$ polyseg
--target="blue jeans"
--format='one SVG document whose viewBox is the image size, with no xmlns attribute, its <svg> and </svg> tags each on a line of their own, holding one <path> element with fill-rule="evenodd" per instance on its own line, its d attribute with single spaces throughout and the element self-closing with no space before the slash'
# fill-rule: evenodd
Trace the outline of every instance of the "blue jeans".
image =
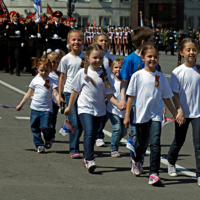
<svg viewBox="0 0 200 200">
<path fill-rule="evenodd" d="M 80 114 L 79 116 L 84 132 L 84 156 L 85 160 L 89 160 L 87 161 L 93 160 L 95 159 L 94 154 L 94 147 L 96 136 L 98 133 L 104 121 L 104 116 L 96 117 L 90 114 L 82 113 L 84 114 Z"/>
<path fill-rule="evenodd" d="M 36 147 L 40 146 L 44 146 L 44 142 L 41 137 L 41 132 L 43 133 L 45 141 L 52 141 L 50 140 L 54 137 L 53 136 L 52 130 L 50 125 L 52 114 L 51 112 L 46 112 L 48 111 L 43 112 L 34 110 L 32 108 L 31 112 L 30 121 L 30 126 L 33 136 L 33 141 Z"/>
<path fill-rule="evenodd" d="M 173 141 L 170 147 L 168 154 L 168 160 L 170 164 L 175 165 L 176 162 L 178 158 L 178 154 L 185 141 L 189 124 L 191 123 L 192 124 L 193 132 L 193 143 L 195 152 L 196 164 L 196 176 L 199 177 L 200 177 L 200 117 L 196 118 L 186 118 L 186 122 L 179 127 L 179 126 L 175 121 L 175 136 Z"/>
<path fill-rule="evenodd" d="M 150 148 L 151 152 L 150 157 L 150 174 L 155 173 L 159 173 L 160 163 L 160 155 L 161 149 L 160 145 L 161 129 L 161 122 L 155 121 L 150 120 L 149 122 L 138 124 L 136 124 L 137 137 L 135 146 L 136 156 L 137 157 L 133 156 L 135 158 L 133 158 L 135 162 L 139 162 L 141 159 L 141 155 L 144 154 L 145 154 L 146 148 L 149 142 L 149 136 L 150 138 Z"/>
<path fill-rule="evenodd" d="M 70 153 L 79 153 L 79 139 L 82 133 L 82 128 L 78 115 L 78 110 L 77 101 L 76 101 L 73 106 L 71 110 L 71 112 L 69 116 L 68 117 L 69 122 L 72 126 L 75 133 L 76 134 L 69 133 L 70 150 Z M 66 106 L 68 106 L 71 94 L 72 93 L 65 92 L 64 94 L 65 98 Z"/>
<path fill-rule="evenodd" d="M 112 124 L 112 132 L 111 141 L 111 145 L 110 147 L 111 151 L 118 151 L 119 145 L 120 140 L 127 134 L 127 128 L 126 130 L 124 123 L 123 125 L 123 121 L 124 119 L 119 117 L 119 116 L 116 115 L 108 112 L 108 115 Z"/>
<path fill-rule="evenodd" d="M 53 104 L 52 106 L 53 110 L 52 114 L 51 123 L 52 132 L 53 132 L 55 138 L 56 131 L 56 128 L 57 116 L 59 108 L 56 104 Z"/>
</svg>

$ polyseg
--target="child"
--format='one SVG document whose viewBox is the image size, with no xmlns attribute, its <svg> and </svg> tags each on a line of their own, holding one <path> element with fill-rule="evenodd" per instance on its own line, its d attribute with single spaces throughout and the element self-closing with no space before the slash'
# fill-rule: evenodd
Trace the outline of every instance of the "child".
<svg viewBox="0 0 200 200">
<path fill-rule="evenodd" d="M 58 86 L 55 81 L 51 78 L 50 79 L 49 74 L 52 69 L 51 64 L 48 59 L 42 58 L 39 62 L 36 58 L 34 65 L 38 70 L 39 76 L 36 76 L 31 82 L 29 86 L 29 90 L 28 91 L 24 97 L 21 102 L 16 108 L 17 111 L 20 111 L 25 103 L 29 100 L 32 95 L 34 94 L 31 104 L 31 108 L 30 125 L 33 136 L 33 140 L 39 154 L 45 151 L 45 148 L 50 149 L 52 144 L 51 141 L 53 137 L 53 135 L 52 130 L 50 125 L 52 114 L 52 92 L 57 100 L 58 101 L 59 99 L 57 90 Z M 45 145 L 41 137 L 41 132 L 43 133 L 45 141 Z"/>
<path fill-rule="evenodd" d="M 87 68 L 87 62 L 85 62 L 85 67 L 79 71 L 74 79 L 71 84 L 72 90 L 73 90 L 70 99 L 68 106 L 65 110 L 65 114 L 68 115 L 70 114 L 72 107 L 78 96 L 78 110 L 79 118 L 81 122 L 84 132 L 84 164 L 90 173 L 92 173 L 96 167 L 94 155 L 94 151 L 95 135 L 99 132 L 103 122 L 106 112 L 105 95 L 114 105 L 119 106 L 119 101 L 113 96 L 114 91 L 110 83 L 111 79 L 107 74 L 109 73 L 105 69 L 103 63 L 103 59 L 104 53 L 100 45 L 93 44 L 93 45 L 88 46 L 86 53 L 86 58 L 90 64 Z M 122 109 L 123 107 L 118 107 Z"/>
<path fill-rule="evenodd" d="M 159 55 L 158 51 L 156 47 L 151 45 L 147 45 L 141 52 L 141 57 L 145 64 L 145 68 L 139 71 L 132 75 L 126 94 L 129 95 L 127 103 L 127 107 L 124 122 L 126 128 L 128 128 L 130 121 L 130 113 L 134 99 L 135 99 L 135 103 L 134 122 L 136 125 L 136 131 L 137 137 L 135 145 L 136 156 L 133 154 L 132 163 L 132 171 L 136 176 L 140 176 L 141 172 L 140 169 L 140 165 L 141 155 L 144 154 L 150 137 L 150 147 L 151 151 L 150 162 L 150 171 L 149 184 L 154 185 L 158 185 L 162 183 L 160 178 L 158 176 L 160 164 L 160 147 L 161 125 L 163 112 L 164 102 L 168 108 L 176 119 L 177 114 L 172 104 L 170 99 L 173 95 L 167 80 L 165 76 L 160 72 L 155 70 L 155 68 L 158 63 Z"/>
<path fill-rule="evenodd" d="M 63 88 L 64 89 L 64 93 L 66 104 L 67 105 L 68 105 L 70 97 L 72 91 L 72 87 L 71 83 L 74 78 L 79 70 L 83 67 L 82 64 L 84 58 L 85 60 L 85 54 L 81 51 L 84 39 L 84 36 L 81 30 L 71 30 L 68 34 L 68 39 L 67 37 L 68 44 L 71 50 L 70 52 L 61 59 L 58 69 L 61 73 L 60 75 L 59 88 L 59 103 L 60 105 L 63 100 L 61 96 L 63 92 Z M 79 139 L 82 133 L 82 127 L 80 121 L 78 117 L 77 108 L 77 102 L 75 102 L 73 107 L 72 108 L 70 115 L 68 116 L 69 122 L 72 126 L 75 132 L 75 134 L 70 133 L 69 135 L 70 147 L 70 154 L 71 158 L 80 158 L 79 149 Z"/>
<path fill-rule="evenodd" d="M 119 145 L 120 140 L 127 134 L 127 130 L 124 125 L 123 122 L 125 115 L 125 111 L 122 111 L 120 110 L 115 106 L 109 102 L 108 101 L 107 107 L 108 115 L 112 124 L 112 129 L 111 144 L 110 149 L 111 147 L 111 157 L 120 157 L 120 155 L 118 151 Z M 121 70 L 123 62 L 123 59 L 117 59 L 113 62 L 112 67 L 112 74 L 111 76 L 112 82 L 116 91 L 114 94 L 114 95 L 120 102 L 120 88 L 121 82 L 119 78 L 118 78 L 120 70 Z"/>
<path fill-rule="evenodd" d="M 177 123 L 175 123 L 175 136 L 168 153 L 168 172 L 170 176 L 177 176 L 176 167 L 175 169 L 175 164 L 177 160 L 179 152 L 184 143 L 186 136 L 189 124 L 192 123 L 193 133 L 193 142 L 195 151 L 196 163 L 196 174 L 197 178 L 198 186 L 200 186 L 200 129 L 200 72 L 200 66 L 196 64 L 196 60 L 199 46 L 195 40 L 191 38 L 185 38 L 180 44 L 179 48 L 178 67 L 173 70 L 169 83 L 174 94 L 173 101 L 177 110 L 179 116 L 185 123 L 179 127 Z M 181 66 L 181 56 L 183 56 L 185 61 Z"/>
</svg>

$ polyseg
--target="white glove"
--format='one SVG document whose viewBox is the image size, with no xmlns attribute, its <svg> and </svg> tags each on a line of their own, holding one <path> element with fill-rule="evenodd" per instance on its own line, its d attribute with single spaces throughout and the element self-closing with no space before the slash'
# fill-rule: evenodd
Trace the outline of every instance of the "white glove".
<svg viewBox="0 0 200 200">
<path fill-rule="evenodd" d="M 18 30 L 14 32 L 16 33 L 14 34 L 20 35 L 20 31 Z"/>
<path fill-rule="evenodd" d="M 24 43 L 21 43 L 21 47 L 24 47 Z"/>
<path fill-rule="evenodd" d="M 55 35 L 54 33 L 53 38 L 58 39 L 59 37 L 56 33 Z"/>
<path fill-rule="evenodd" d="M 40 33 L 37 33 L 37 37 L 39 38 L 43 38 L 42 37 Z"/>
<path fill-rule="evenodd" d="M 40 22 L 40 18 L 39 18 L 36 20 L 35 21 L 36 24 Z"/>
</svg>

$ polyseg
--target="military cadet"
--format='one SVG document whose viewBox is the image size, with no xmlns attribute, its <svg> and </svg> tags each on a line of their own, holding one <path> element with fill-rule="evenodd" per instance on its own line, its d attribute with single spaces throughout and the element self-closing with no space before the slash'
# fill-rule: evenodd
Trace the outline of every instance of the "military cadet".
<svg viewBox="0 0 200 200">
<path fill-rule="evenodd" d="M 159 49 L 159 45 L 160 37 L 159 28 L 156 28 L 154 34 L 154 40 L 157 47 L 157 49 Z"/>
<path fill-rule="evenodd" d="M 66 26 L 60 23 L 60 17 L 62 17 L 63 13 L 59 11 L 57 11 L 53 13 L 53 22 L 49 22 L 45 27 L 43 31 L 43 34 L 46 39 L 46 46 L 47 50 L 49 48 L 54 51 L 56 49 L 60 49 L 66 52 L 67 54 L 67 47 L 66 49 L 67 39 L 67 35 L 70 29 Z"/>
<path fill-rule="evenodd" d="M 184 36 L 187 38 L 191 38 L 196 39 L 194 38 L 193 37 L 194 33 L 193 35 L 193 29 L 189 27 L 187 34 Z"/>
<path fill-rule="evenodd" d="M 129 56 L 132 52 L 132 48 L 133 48 L 131 40 L 132 28 L 133 27 L 129 26 L 128 31 L 128 54 Z"/>
<path fill-rule="evenodd" d="M 165 51 L 166 56 L 167 54 L 168 53 L 166 52 L 171 51 L 171 55 L 175 55 L 174 52 L 174 44 L 175 40 L 174 33 L 173 34 L 174 28 L 172 27 L 171 26 L 170 31 L 167 35 L 168 47 Z"/>
<path fill-rule="evenodd" d="M 17 12 L 13 12 L 11 15 L 11 17 L 12 21 L 9 21 L 6 26 L 6 34 L 8 38 L 8 43 L 9 60 L 9 74 L 11 75 L 13 74 L 13 70 L 16 66 L 16 75 L 19 76 L 20 76 L 20 68 L 19 63 L 20 53 L 20 49 L 24 44 L 24 34 L 23 25 L 19 23 L 19 13 Z"/>
<path fill-rule="evenodd" d="M 160 39 L 159 43 L 160 45 L 160 49 L 163 50 L 164 48 L 164 44 L 163 40 L 164 32 L 163 28 L 162 28 L 159 33 Z"/>
<path fill-rule="evenodd" d="M 76 19 L 72 17 L 73 18 L 69 18 L 69 22 L 71 27 L 71 29 L 75 29 L 75 27 Z"/>
</svg>

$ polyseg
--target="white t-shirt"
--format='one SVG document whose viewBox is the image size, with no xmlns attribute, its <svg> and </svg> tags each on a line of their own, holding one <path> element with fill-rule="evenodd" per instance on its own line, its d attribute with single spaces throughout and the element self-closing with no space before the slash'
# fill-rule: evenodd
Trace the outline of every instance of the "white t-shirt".
<svg viewBox="0 0 200 200">
<path fill-rule="evenodd" d="M 134 123 L 144 123 L 149 121 L 150 120 L 162 122 L 162 117 L 163 113 L 164 103 L 163 99 L 172 97 L 173 95 L 168 82 L 166 78 L 162 73 L 157 71 L 154 73 L 147 72 L 145 69 L 141 69 L 132 75 L 126 94 L 131 96 L 135 96 Z M 159 74 L 159 86 L 155 88 L 155 76 Z"/>
<path fill-rule="evenodd" d="M 50 71 L 49 77 L 50 77 L 55 81 L 58 86 L 59 86 L 59 77 L 53 70 L 51 73 Z M 52 100 L 54 104 L 55 102 L 58 106 L 59 104 L 56 99 L 53 93 L 52 94 Z"/>
<path fill-rule="evenodd" d="M 64 87 L 64 92 L 69 92 L 70 94 L 72 90 L 71 85 L 72 80 L 73 80 L 77 73 L 81 68 L 82 58 L 85 58 L 85 53 L 81 52 L 82 53 L 78 56 L 74 56 L 70 53 L 69 53 L 62 58 L 59 65 L 58 70 L 59 71 L 66 74 L 66 81 Z"/>
<path fill-rule="evenodd" d="M 112 62 L 115 60 L 114 56 L 110 55 L 107 51 L 106 54 L 104 56 L 103 60 L 103 64 L 106 70 L 109 71 L 110 75 L 111 73 L 111 67 L 109 65 L 109 59 L 107 58 L 111 58 Z"/>
<path fill-rule="evenodd" d="M 114 114 L 120 117 L 121 118 L 125 118 L 125 112 L 126 112 L 125 110 L 123 111 L 120 110 L 114 105 L 110 102 L 108 101 L 107 107 L 107 111 L 110 113 Z M 110 84 L 114 85 L 114 86 L 116 93 L 115 91 L 114 95 L 120 103 L 121 98 L 120 95 L 120 89 L 121 81 L 118 81 L 116 80 L 114 75 L 113 74 L 111 75 L 112 83 Z"/>
<path fill-rule="evenodd" d="M 187 118 L 196 118 L 200 116 L 200 74 L 195 66 L 192 68 L 187 67 L 183 64 L 173 70 L 169 83 L 171 88 L 173 92 L 178 93 L 179 93 L 179 100 L 185 116 Z"/>
<path fill-rule="evenodd" d="M 58 87 L 57 83 L 52 79 L 53 78 L 48 77 L 44 79 L 38 76 L 36 76 L 31 82 L 29 86 L 29 88 L 35 89 L 34 90 L 34 96 L 33 96 L 30 108 L 34 110 L 41 111 L 47 111 L 52 112 L 52 97 L 53 89 Z M 44 86 L 45 82 L 48 78 L 49 82 L 49 84 L 50 88 L 48 90 L 48 88 Z"/>
<path fill-rule="evenodd" d="M 88 67 L 88 71 L 87 75 L 91 77 L 94 81 L 96 86 L 96 88 L 90 81 L 88 77 L 85 81 L 85 76 L 84 69 L 82 69 L 78 72 L 71 85 L 73 90 L 77 92 L 79 92 L 78 103 L 78 114 L 85 113 L 90 114 L 94 116 L 102 116 L 106 115 L 106 111 L 105 96 L 106 95 L 115 93 L 115 90 L 110 89 L 106 84 L 106 81 L 103 82 L 101 78 L 99 76 L 102 74 L 103 70 L 98 71 L 98 72 L 94 71 L 89 68 Z M 110 77 L 108 78 L 111 84 L 111 82 L 112 82 Z"/>
</svg>

